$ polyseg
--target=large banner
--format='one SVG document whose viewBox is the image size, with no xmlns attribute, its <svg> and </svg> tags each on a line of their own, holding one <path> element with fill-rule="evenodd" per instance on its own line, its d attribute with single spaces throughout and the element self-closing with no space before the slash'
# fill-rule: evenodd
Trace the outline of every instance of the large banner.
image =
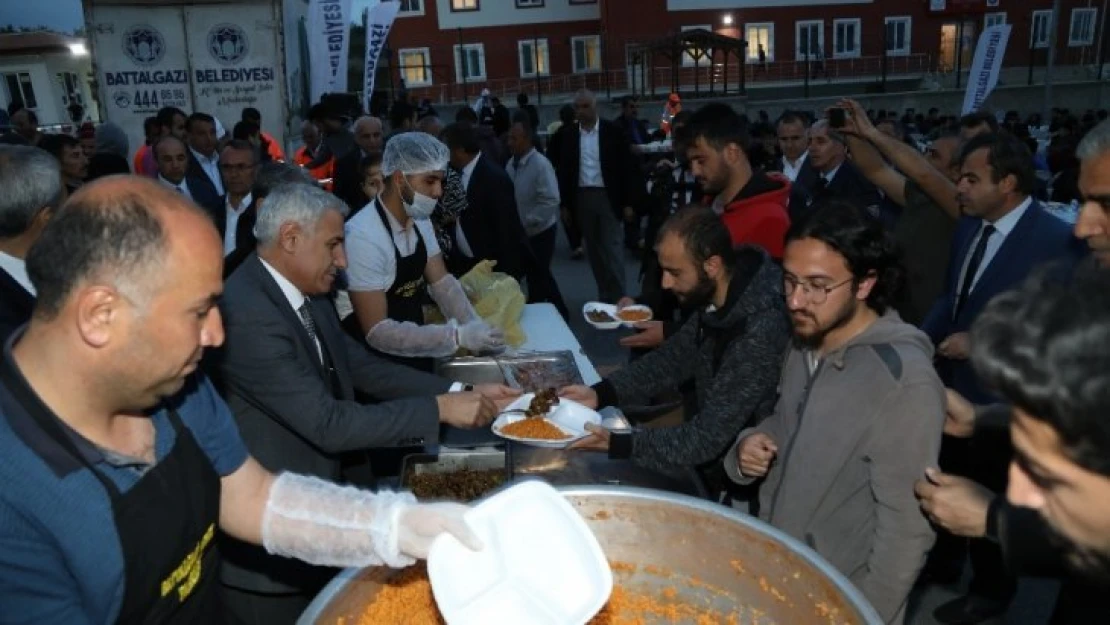
<svg viewBox="0 0 1110 625">
<path fill-rule="evenodd" d="M 990 26 L 983 33 L 978 42 L 969 76 L 963 105 L 962 114 L 967 114 L 979 110 L 998 82 L 1003 59 L 1011 30 L 1011 24 Z"/>
<path fill-rule="evenodd" d="M 369 9 L 366 32 L 366 55 L 364 73 L 364 109 L 370 112 L 370 105 L 373 92 L 378 61 L 392 25 L 400 6 L 399 2 L 387 1 L 389 2 L 379 2 Z"/>
<path fill-rule="evenodd" d="M 307 41 L 310 65 L 310 96 L 312 103 L 319 102 L 324 93 L 341 93 L 347 91 L 348 60 L 350 43 L 351 9 L 352 0 L 310 0 L 307 25 Z"/>
</svg>

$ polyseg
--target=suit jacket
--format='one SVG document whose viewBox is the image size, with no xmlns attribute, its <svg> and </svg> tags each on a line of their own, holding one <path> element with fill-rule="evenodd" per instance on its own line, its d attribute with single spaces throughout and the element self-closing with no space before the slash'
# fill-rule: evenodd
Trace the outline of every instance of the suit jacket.
<svg viewBox="0 0 1110 625">
<path fill-rule="evenodd" d="M 789 209 L 792 224 L 798 222 L 810 214 L 818 203 L 836 200 L 849 203 L 861 209 L 866 209 L 875 217 L 879 216 L 878 207 L 881 202 L 881 197 L 876 187 L 864 177 L 850 160 L 845 160 L 832 180 L 823 190 L 819 188 L 820 173 L 812 166 L 808 157 L 792 187 Z"/>
<path fill-rule="evenodd" d="M 224 258 L 224 276 L 225 280 L 244 262 L 249 255 L 255 251 L 257 243 L 253 230 L 257 217 L 257 200 L 252 197 L 251 203 L 237 221 L 236 230 L 236 248 Z M 212 216 L 222 240 L 226 235 L 227 194 L 220 198 L 218 206 Z"/>
<path fill-rule="evenodd" d="M 6 341 L 14 331 L 30 320 L 34 307 L 35 297 L 10 275 L 0 268 L 0 344 Z"/>
<path fill-rule="evenodd" d="M 449 391 L 448 380 L 401 366 L 376 356 L 342 330 L 335 310 L 327 296 L 309 298 L 319 337 L 332 367 L 321 364 L 317 351 L 295 311 L 256 254 L 251 254 L 227 281 L 221 307 L 227 339 L 207 363 L 238 424 L 245 443 L 252 456 L 271 472 L 288 471 L 334 480 L 339 477 L 341 452 L 439 440 L 438 408 L 434 396 Z M 313 568 L 291 560 L 267 556 L 262 549 L 228 539 L 222 576 L 232 586 L 262 592 L 286 592 L 308 588 L 316 581 Z M 382 403 L 363 404 L 355 401 L 356 388 Z"/>
<path fill-rule="evenodd" d="M 191 179 L 196 179 L 196 184 L 190 184 L 190 190 L 196 195 L 196 185 L 205 186 L 204 193 L 206 197 L 219 197 L 216 185 L 193 154 L 192 149 L 187 149 L 188 161 L 186 175 Z"/>
<path fill-rule="evenodd" d="M 645 184 L 639 166 L 640 160 L 632 154 L 629 140 L 619 126 L 608 120 L 598 119 L 599 149 L 602 175 L 611 206 L 618 219 L 623 221 L 623 206 L 635 207 L 645 192 Z M 558 162 L 552 161 L 556 168 L 563 205 L 572 210 L 576 207 L 580 168 L 580 132 L 576 125 L 566 129 L 566 133 L 560 136 L 560 145 L 557 151 Z"/>
<path fill-rule="evenodd" d="M 187 173 L 185 179 L 194 203 L 212 215 L 219 213 L 222 209 L 221 201 L 221 196 L 216 194 L 216 191 L 205 174 L 202 172 L 198 175 Z"/>
<path fill-rule="evenodd" d="M 620 127 L 632 144 L 643 144 L 650 143 L 652 139 L 647 127 L 647 121 L 639 119 L 630 120 L 621 115 L 614 118 L 614 123 Z M 637 140 L 637 131 L 638 135 L 639 140 Z"/>
<path fill-rule="evenodd" d="M 1067 224 L 1046 212 L 1039 202 L 1034 200 L 983 271 L 957 317 L 952 318 L 959 292 L 959 283 L 966 258 L 972 251 L 972 244 L 982 225 L 982 219 L 965 217 L 959 221 L 951 246 L 945 291 L 933 306 L 921 326 L 936 345 L 952 334 L 968 331 L 990 300 L 1000 293 L 1015 288 L 1038 267 L 1057 260 L 1068 269 L 1082 256 L 1083 251 Z M 993 396 L 981 387 L 969 360 L 949 360 L 937 355 L 937 368 L 944 383 L 977 404 L 988 404 L 994 401 Z"/>
<path fill-rule="evenodd" d="M 467 208 L 459 217 L 459 222 L 473 255 L 472 259 L 466 259 L 459 250 L 457 242 L 450 257 L 451 271 L 457 275 L 465 274 L 478 261 L 487 259 L 497 261 L 496 270 L 510 275 L 519 280 L 525 273 L 529 249 L 527 236 L 522 225 L 516 203 L 513 182 L 504 170 L 483 152 L 478 158 L 470 178 L 467 190 Z M 455 233 L 452 228 L 449 234 L 454 239 Z"/>
<path fill-rule="evenodd" d="M 356 147 L 343 157 L 337 160 L 335 166 L 334 189 L 333 193 L 349 206 L 348 220 L 356 212 L 364 207 L 370 200 L 362 190 L 362 177 L 359 164 L 362 158 L 362 150 Z"/>
</svg>

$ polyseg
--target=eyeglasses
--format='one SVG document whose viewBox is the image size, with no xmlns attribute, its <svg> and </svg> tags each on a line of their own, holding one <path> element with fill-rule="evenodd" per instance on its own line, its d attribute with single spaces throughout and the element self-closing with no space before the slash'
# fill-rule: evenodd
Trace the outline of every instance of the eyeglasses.
<svg viewBox="0 0 1110 625">
<path fill-rule="evenodd" d="M 853 282 L 854 278 L 849 278 L 841 282 L 831 286 L 820 286 L 800 281 L 791 276 L 784 276 L 784 292 L 787 297 L 793 296 L 796 290 L 801 287 L 807 301 L 812 304 L 816 305 L 820 305 L 826 302 L 829 294 L 840 287 Z"/>
</svg>

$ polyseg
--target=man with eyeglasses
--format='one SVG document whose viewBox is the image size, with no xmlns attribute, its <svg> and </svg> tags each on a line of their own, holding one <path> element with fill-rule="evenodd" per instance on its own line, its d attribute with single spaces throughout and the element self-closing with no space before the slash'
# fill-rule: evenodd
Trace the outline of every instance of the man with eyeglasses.
<svg viewBox="0 0 1110 625">
<path fill-rule="evenodd" d="M 786 357 L 780 381 L 780 399 L 769 417 L 756 427 L 742 431 L 733 451 L 725 456 L 725 469 L 734 481 L 745 486 L 761 479 L 758 517 L 811 546 L 850 579 L 873 604 L 885 623 L 902 624 L 910 591 L 934 539 L 934 532 L 914 501 L 913 483 L 937 459 L 944 419 L 944 389 L 932 366 L 933 347 L 927 335 L 903 321 L 890 306 L 904 274 L 897 260 L 896 244 L 880 223 L 848 204 L 831 204 L 789 229 L 784 258 L 784 288 L 795 340 Z"/>
</svg>

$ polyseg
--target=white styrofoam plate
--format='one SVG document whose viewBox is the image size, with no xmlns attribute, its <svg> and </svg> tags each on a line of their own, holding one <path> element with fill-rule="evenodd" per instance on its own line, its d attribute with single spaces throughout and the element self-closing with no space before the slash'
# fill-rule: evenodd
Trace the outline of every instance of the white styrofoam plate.
<svg viewBox="0 0 1110 625">
<path fill-rule="evenodd" d="M 653 320 L 653 312 L 650 307 L 642 305 L 630 305 L 618 310 L 616 317 L 621 320 L 622 324 L 627 327 L 635 327 L 636 323 L 641 323 Z M 620 316 L 620 312 L 624 311 L 643 311 L 648 313 L 648 318 L 637 321 L 624 321 Z"/>
<path fill-rule="evenodd" d="M 600 302 L 587 302 L 583 307 L 583 318 L 593 327 L 600 330 L 613 330 L 622 326 L 622 322 L 617 317 L 617 306 Z M 590 320 L 587 314 L 592 311 L 605 312 L 615 319 L 611 322 L 597 322 Z"/>
<path fill-rule="evenodd" d="M 539 480 L 527 480 L 487 498 L 465 514 L 465 520 L 485 546 L 481 551 L 471 551 L 449 534 L 440 535 L 432 544 L 428 559 L 428 572 L 437 606 L 448 625 L 584 625 L 603 607 L 611 594 L 613 583 L 611 570 L 599 543 L 583 519 L 554 488 Z"/>
<path fill-rule="evenodd" d="M 535 394 L 528 393 L 523 395 L 506 407 L 505 411 L 492 423 L 492 430 L 497 436 L 510 440 L 538 447 L 553 448 L 564 448 L 576 441 L 586 437 L 590 434 L 585 428 L 585 423 L 601 424 L 603 418 L 597 412 L 583 405 L 568 399 L 560 398 L 558 403 L 546 416 L 547 420 L 571 437 L 557 440 L 524 438 L 503 434 L 500 429 L 505 426 L 528 418 L 522 412 L 508 413 L 507 411 L 518 409 L 526 410 Z"/>
</svg>

